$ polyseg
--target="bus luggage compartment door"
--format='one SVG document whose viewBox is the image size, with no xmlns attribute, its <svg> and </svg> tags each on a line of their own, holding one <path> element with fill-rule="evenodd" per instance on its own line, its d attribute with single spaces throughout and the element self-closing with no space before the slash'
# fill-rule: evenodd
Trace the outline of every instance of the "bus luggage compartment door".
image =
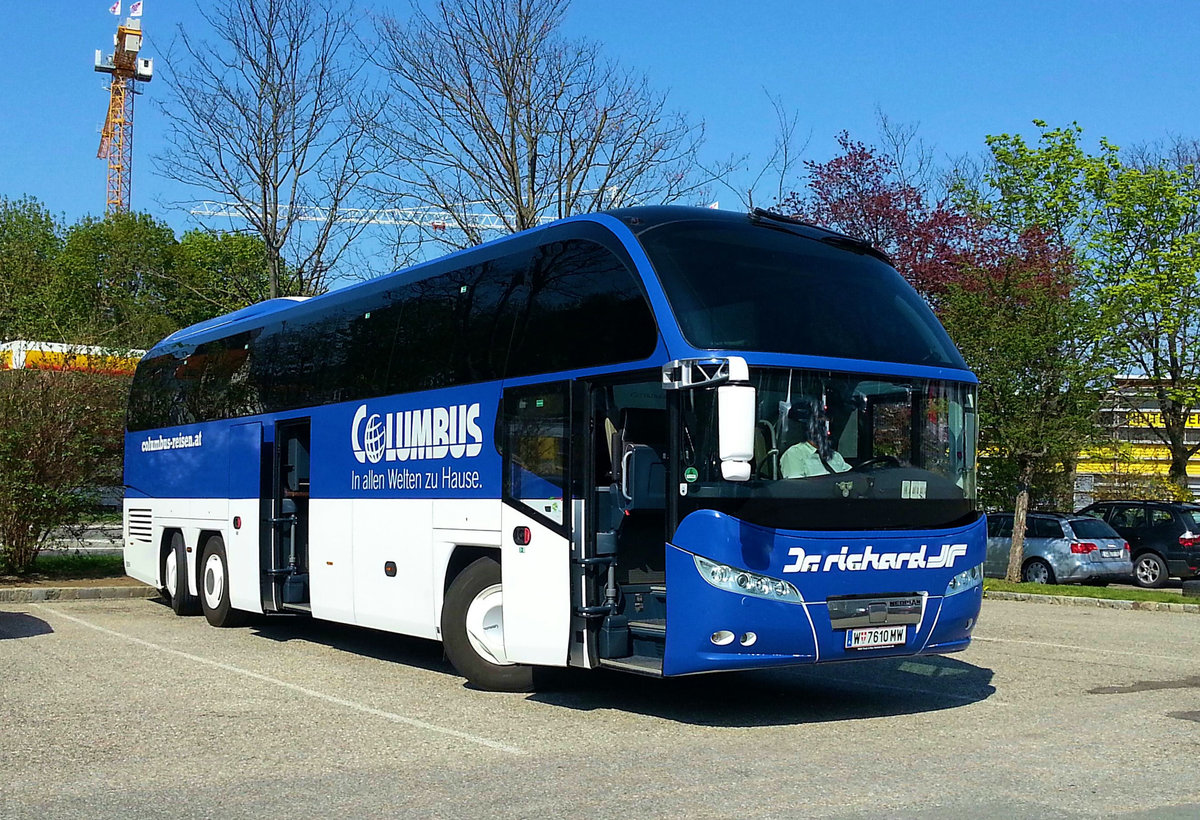
<svg viewBox="0 0 1200 820">
<path fill-rule="evenodd" d="M 565 667 L 567 662 L 570 618 L 569 572 L 570 545 L 567 538 L 536 517 L 504 503 L 502 511 L 502 573 L 505 652 L 508 660 L 517 663 Z"/>
</svg>

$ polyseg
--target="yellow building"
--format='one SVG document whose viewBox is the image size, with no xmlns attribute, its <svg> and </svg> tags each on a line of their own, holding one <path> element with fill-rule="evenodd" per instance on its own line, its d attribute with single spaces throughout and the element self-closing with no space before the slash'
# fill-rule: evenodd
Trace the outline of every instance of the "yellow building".
<svg viewBox="0 0 1200 820">
<path fill-rule="evenodd" d="M 78 370 L 102 373 L 132 374 L 145 350 L 121 350 L 85 345 L 76 345 L 18 340 L 0 344 L 0 370 Z"/>
<path fill-rule="evenodd" d="M 1102 405 L 1101 421 L 1108 435 L 1109 443 L 1083 451 L 1076 466 L 1076 507 L 1104 498 L 1170 498 L 1173 490 L 1169 480 L 1170 452 L 1160 434 L 1165 432 L 1157 403 L 1152 393 L 1150 380 L 1144 377 L 1124 376 L 1119 378 L 1116 389 Z M 1200 496 L 1200 455 L 1191 458 L 1188 467 L 1189 485 L 1193 496 Z M 1186 425 L 1186 442 L 1200 445 L 1200 410 L 1190 415 Z"/>
</svg>

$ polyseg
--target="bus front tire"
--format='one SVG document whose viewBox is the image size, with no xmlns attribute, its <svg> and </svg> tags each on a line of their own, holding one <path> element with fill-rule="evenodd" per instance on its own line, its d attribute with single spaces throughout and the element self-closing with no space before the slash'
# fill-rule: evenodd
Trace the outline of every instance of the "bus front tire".
<svg viewBox="0 0 1200 820">
<path fill-rule="evenodd" d="M 184 539 L 181 533 L 176 532 L 171 535 L 170 545 L 163 558 L 163 586 L 162 591 L 177 616 L 195 615 L 199 608 L 196 598 L 190 592 L 188 582 L 188 565 Z"/>
<path fill-rule="evenodd" d="M 501 571 L 500 564 L 492 558 L 480 558 L 468 566 L 454 579 L 446 593 L 441 620 L 442 637 L 446 654 L 454 668 L 474 686 L 483 690 L 513 692 L 531 692 L 534 686 L 534 667 L 508 662 L 504 652 Z"/>
<path fill-rule="evenodd" d="M 213 627 L 235 627 L 244 625 L 246 621 L 246 613 L 232 608 L 229 599 L 229 576 L 226 555 L 222 539 L 218 536 L 211 536 L 206 543 L 201 560 L 200 595 L 201 603 L 205 617 Z"/>
</svg>

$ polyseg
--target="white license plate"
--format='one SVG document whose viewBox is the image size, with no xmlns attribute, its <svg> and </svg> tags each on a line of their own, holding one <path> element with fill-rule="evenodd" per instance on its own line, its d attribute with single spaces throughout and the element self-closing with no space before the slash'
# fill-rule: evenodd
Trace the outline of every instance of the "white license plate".
<svg viewBox="0 0 1200 820">
<path fill-rule="evenodd" d="M 871 627 L 851 629 L 846 632 L 846 649 L 860 649 L 886 647 L 904 644 L 906 640 L 906 626 Z"/>
<path fill-rule="evenodd" d="M 1122 557 L 1122 550 L 1101 550 L 1101 556 L 1106 559 L 1116 559 Z"/>
</svg>

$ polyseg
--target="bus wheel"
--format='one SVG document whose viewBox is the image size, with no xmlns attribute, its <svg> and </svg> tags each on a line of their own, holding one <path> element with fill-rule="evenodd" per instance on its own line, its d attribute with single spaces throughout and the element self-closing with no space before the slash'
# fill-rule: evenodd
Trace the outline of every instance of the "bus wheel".
<svg viewBox="0 0 1200 820">
<path fill-rule="evenodd" d="M 244 625 L 246 618 L 246 613 L 232 608 L 229 599 L 229 576 L 226 556 L 221 536 L 211 536 L 206 543 L 201 561 L 201 602 L 205 617 L 211 625 L 218 627 L 234 627 Z"/>
<path fill-rule="evenodd" d="M 481 689 L 495 691 L 524 692 L 533 691 L 533 667 L 515 664 L 507 660 L 504 648 L 501 572 L 500 564 L 492 558 L 480 558 L 465 568 L 454 580 L 447 591 L 442 611 L 441 626 L 445 652 L 455 669 L 473 685 Z"/>
<path fill-rule="evenodd" d="M 195 597 L 190 592 L 187 581 L 187 563 L 184 539 L 181 533 L 172 533 L 170 546 L 164 555 L 162 576 L 163 580 L 163 591 L 176 615 L 182 616 L 196 614 L 198 608 Z"/>
</svg>

